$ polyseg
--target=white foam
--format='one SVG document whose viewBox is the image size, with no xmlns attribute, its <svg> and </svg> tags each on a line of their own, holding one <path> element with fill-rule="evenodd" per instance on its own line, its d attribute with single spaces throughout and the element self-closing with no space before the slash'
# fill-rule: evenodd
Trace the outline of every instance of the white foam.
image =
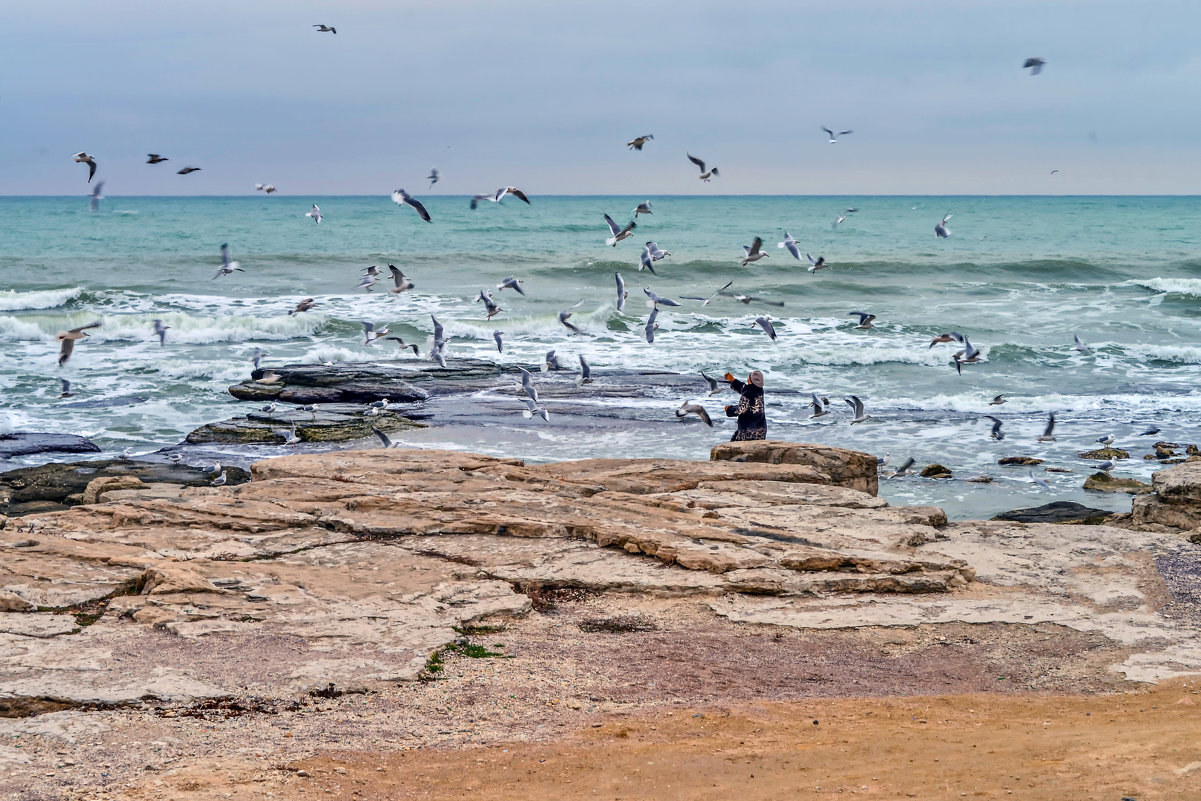
<svg viewBox="0 0 1201 801">
<path fill-rule="evenodd" d="M 35 310 L 57 308 L 77 297 L 84 291 L 81 287 L 60 289 L 28 291 L 4 290 L 0 292 L 0 311 Z"/>
<path fill-rule="evenodd" d="M 10 317 L 0 317 L 0 341 L 6 341 L 41 340 L 46 338 L 47 334 L 41 327 L 27 320 Z"/>
<path fill-rule="evenodd" d="M 1158 277 L 1151 279 L 1136 279 L 1125 282 L 1121 286 L 1140 286 L 1157 292 L 1188 295 L 1197 297 L 1201 297 L 1201 279 L 1187 278 L 1169 278 Z"/>
<path fill-rule="evenodd" d="M 92 335 L 97 341 L 132 340 L 148 340 L 153 338 L 153 319 L 160 319 L 168 328 L 167 344 L 200 344 L 265 340 L 284 340 L 311 336 L 323 326 L 328 318 L 323 315 L 310 314 L 304 315 L 269 317 L 234 315 L 222 317 L 201 317 L 180 313 L 113 315 L 104 317 L 102 327 L 93 331 Z"/>
</svg>

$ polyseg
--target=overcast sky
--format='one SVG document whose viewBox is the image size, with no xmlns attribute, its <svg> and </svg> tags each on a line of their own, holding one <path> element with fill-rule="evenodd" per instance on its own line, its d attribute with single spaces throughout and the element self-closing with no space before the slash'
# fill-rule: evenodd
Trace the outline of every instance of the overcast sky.
<svg viewBox="0 0 1201 801">
<path fill-rule="evenodd" d="M 1152 2 L 973 0 L 914 2 L 895 0 L 691 0 L 687 3 L 557 0 L 208 0 L 204 3 L 30 1 L 8 4 L 0 34 L 0 195 L 86 193 L 86 167 L 70 160 L 79 149 L 95 155 L 109 195 L 253 194 L 255 182 L 270 182 L 289 195 L 386 194 L 400 185 L 419 194 L 483 192 L 511 182 L 532 194 L 1112 194 L 1201 193 L 1201 3 L 1191 0 Z M 713 184 L 700 184 L 686 150 L 721 168 Z M 1043 74 L 1032 77 L 1020 66 L 1028 55 L 1047 59 Z M 623 143 L 642 133 L 656 136 L 643 152 L 628 152 Z M 855 132 L 831 146 L 819 128 L 823 125 Z M 431 191 L 423 178 L 436 165 L 444 179 Z M 143 164 L 149 151 L 171 159 L 155 167 Z M 174 174 L 186 164 L 203 168 L 187 177 Z M 315 32 L 315 23 L 334 25 L 337 35 Z"/>
</svg>

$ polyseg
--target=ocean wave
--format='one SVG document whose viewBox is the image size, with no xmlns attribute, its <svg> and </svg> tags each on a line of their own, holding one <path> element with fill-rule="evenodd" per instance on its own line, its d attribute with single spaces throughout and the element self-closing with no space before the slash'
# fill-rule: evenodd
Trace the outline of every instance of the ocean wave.
<svg viewBox="0 0 1201 801">
<path fill-rule="evenodd" d="M 1127 348 L 1129 353 L 1147 360 L 1176 364 L 1201 364 L 1201 347 L 1195 346 L 1173 345 L 1134 345 Z"/>
<path fill-rule="evenodd" d="M 0 340 L 5 342 L 39 340 L 45 339 L 48 335 L 40 326 L 28 320 L 11 317 L 0 317 Z"/>
<path fill-rule="evenodd" d="M 1201 279 L 1191 278 L 1169 278 L 1158 277 L 1151 279 L 1136 279 L 1124 282 L 1118 286 L 1139 286 L 1159 293 L 1180 294 L 1196 297 L 1201 297 Z"/>
<path fill-rule="evenodd" d="M 327 318 L 322 315 L 310 314 L 292 316 L 262 317 L 243 315 L 234 315 L 223 317 L 197 317 L 181 313 L 166 313 L 159 315 L 142 314 L 108 316 L 103 318 L 103 326 L 91 334 L 98 341 L 148 340 L 153 337 L 153 319 L 160 319 L 168 328 L 167 344 L 203 344 L 225 342 L 242 342 L 260 340 L 285 340 L 311 336 L 321 329 Z"/>
<path fill-rule="evenodd" d="M 61 289 L 28 291 L 6 290 L 0 291 L 0 311 L 39 310 L 57 308 L 80 296 L 84 290 L 78 287 Z"/>
</svg>

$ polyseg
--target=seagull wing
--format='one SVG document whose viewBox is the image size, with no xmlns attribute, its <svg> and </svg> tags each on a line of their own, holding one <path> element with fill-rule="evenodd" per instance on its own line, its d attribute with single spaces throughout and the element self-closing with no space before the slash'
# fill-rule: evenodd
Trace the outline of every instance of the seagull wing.
<svg viewBox="0 0 1201 801">
<path fill-rule="evenodd" d="M 686 154 L 688 159 L 695 165 L 698 166 L 699 170 L 704 174 L 706 167 L 704 161 L 690 154 Z"/>
<path fill-rule="evenodd" d="M 392 448 L 394 443 L 389 436 L 374 426 L 372 426 L 372 430 L 381 441 L 385 449 Z"/>
<path fill-rule="evenodd" d="M 615 222 L 607 213 L 604 214 L 604 218 L 613 236 L 618 236 L 621 231 L 620 227 Z"/>
<path fill-rule="evenodd" d="M 616 307 L 618 311 L 623 311 L 627 294 L 624 281 L 620 273 L 615 273 L 615 277 L 617 288 L 617 303 Z"/>
<path fill-rule="evenodd" d="M 588 379 L 591 375 L 591 370 L 583 355 L 581 353 L 578 357 L 581 366 L 582 376 L 583 379 Z"/>
<path fill-rule="evenodd" d="M 530 204 L 530 200 L 524 192 L 518 188 L 510 186 L 507 189 L 508 194 L 512 195 L 527 204 Z"/>
<path fill-rule="evenodd" d="M 425 222 L 432 222 L 431 218 L 428 212 L 420 201 L 410 195 L 403 194 L 403 204 L 412 207 Z"/>
<path fill-rule="evenodd" d="M 751 245 L 748 251 L 748 255 L 760 254 L 763 242 L 761 237 L 756 236 L 753 240 Z"/>
</svg>

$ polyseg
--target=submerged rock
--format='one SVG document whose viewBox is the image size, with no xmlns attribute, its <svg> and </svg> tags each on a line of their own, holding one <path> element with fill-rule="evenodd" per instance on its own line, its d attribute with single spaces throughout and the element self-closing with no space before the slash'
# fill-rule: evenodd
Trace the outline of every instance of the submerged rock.
<svg viewBox="0 0 1201 801">
<path fill-rule="evenodd" d="M 1067 501 L 1057 501 L 1039 506 L 1012 510 L 994 516 L 991 520 L 1030 523 L 1066 523 L 1071 522 L 1093 524 L 1100 524 L 1113 514 L 1104 510 L 1088 507 L 1079 503 Z"/>
<path fill-rule="evenodd" d="M 1123 460 L 1129 458 L 1129 452 L 1122 449 L 1110 447 L 1105 447 L 1097 449 L 1078 453 L 1078 457 L 1082 459 L 1095 460 Z"/>
<path fill-rule="evenodd" d="M 100 448 L 86 438 L 78 435 L 53 433 L 14 432 L 7 434 L 0 434 L 0 459 L 6 459 L 11 457 L 53 452 L 74 453 L 100 452 Z"/>
<path fill-rule="evenodd" d="M 944 479 L 948 479 L 953 477 L 952 471 L 948 468 L 938 463 L 928 465 L 920 471 L 920 475 L 925 478 Z"/>
<path fill-rule="evenodd" d="M 1117 492 L 1133 494 L 1144 494 L 1152 491 L 1152 485 L 1135 479 L 1116 478 L 1105 472 L 1097 472 L 1087 478 L 1082 486 L 1085 490 L 1109 492 Z"/>
<path fill-rule="evenodd" d="M 999 465 L 1007 466 L 1011 465 L 1032 466 L 1042 464 L 1044 460 L 1035 457 L 1023 456 L 1002 457 L 998 462 Z"/>
<path fill-rule="evenodd" d="M 362 404 L 323 404 L 312 414 L 293 408 L 282 408 L 273 413 L 257 412 L 202 426 L 189 433 L 185 441 L 189 444 L 284 444 L 294 422 L 297 435 L 303 442 L 344 442 L 373 436 L 372 427 L 390 433 L 423 425 L 391 411 L 385 411 L 370 416 Z"/>
</svg>

